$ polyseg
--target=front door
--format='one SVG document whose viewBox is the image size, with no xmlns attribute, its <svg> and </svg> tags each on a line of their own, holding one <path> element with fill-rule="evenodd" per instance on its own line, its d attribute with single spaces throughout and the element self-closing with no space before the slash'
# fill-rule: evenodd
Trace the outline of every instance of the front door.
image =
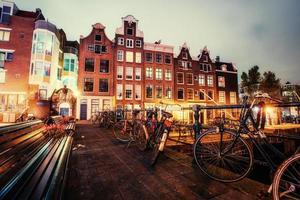
<svg viewBox="0 0 300 200">
<path fill-rule="evenodd" d="M 80 120 L 87 120 L 87 104 L 80 104 Z"/>
</svg>

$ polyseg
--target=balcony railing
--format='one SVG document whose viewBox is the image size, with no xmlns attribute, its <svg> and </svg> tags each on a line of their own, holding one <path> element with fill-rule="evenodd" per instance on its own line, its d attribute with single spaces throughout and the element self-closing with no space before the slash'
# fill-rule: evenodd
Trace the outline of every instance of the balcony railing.
<svg viewBox="0 0 300 200">
<path fill-rule="evenodd" d="M 35 22 L 35 29 L 45 29 L 54 33 L 58 32 L 57 31 L 57 30 L 56 26 L 49 22 L 44 20 L 39 20 Z"/>
<path fill-rule="evenodd" d="M 78 56 L 78 50 L 76 48 L 67 46 L 65 47 L 64 48 L 64 53 L 69 53 L 74 54 Z"/>
</svg>

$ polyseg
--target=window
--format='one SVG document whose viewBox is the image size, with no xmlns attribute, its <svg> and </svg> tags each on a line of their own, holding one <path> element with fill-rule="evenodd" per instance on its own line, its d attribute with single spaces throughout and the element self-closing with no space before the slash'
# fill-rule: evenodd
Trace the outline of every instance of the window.
<svg viewBox="0 0 300 200">
<path fill-rule="evenodd" d="M 96 114 L 99 110 L 99 99 L 91 99 L 91 112 L 92 114 Z"/>
<path fill-rule="evenodd" d="M 123 66 L 117 66 L 117 78 L 118 80 L 122 80 L 123 78 Z"/>
<path fill-rule="evenodd" d="M 117 89 L 116 90 L 117 94 L 117 98 L 118 100 L 123 99 L 123 85 L 121 84 L 117 84 Z"/>
<path fill-rule="evenodd" d="M 101 45 L 101 53 L 107 53 L 108 52 L 107 47 L 103 45 L 102 47 Z"/>
<path fill-rule="evenodd" d="M 122 50 L 118 50 L 117 53 L 117 61 L 123 61 L 124 57 L 124 51 Z"/>
<path fill-rule="evenodd" d="M 93 92 L 93 88 L 94 82 L 93 78 L 84 78 L 84 91 L 87 92 Z"/>
<path fill-rule="evenodd" d="M 95 35 L 95 41 L 101 41 L 101 35 Z"/>
<path fill-rule="evenodd" d="M 177 73 L 177 83 L 180 84 L 184 84 L 184 78 L 183 73 Z"/>
<path fill-rule="evenodd" d="M 135 85 L 135 98 L 136 100 L 140 100 L 141 98 L 141 85 Z"/>
<path fill-rule="evenodd" d="M 223 64 L 222 66 L 221 64 L 221 70 L 223 71 L 227 71 L 227 65 Z"/>
<path fill-rule="evenodd" d="M 134 31 L 133 32 L 133 28 L 127 28 L 126 30 L 126 34 L 129 35 L 133 35 Z"/>
<path fill-rule="evenodd" d="M 221 87 L 225 87 L 225 77 L 221 76 L 218 76 L 218 86 Z"/>
<path fill-rule="evenodd" d="M 188 57 L 187 52 L 182 52 L 182 57 L 183 59 L 187 59 Z"/>
<path fill-rule="evenodd" d="M 125 99 L 132 99 L 133 87 L 133 85 L 125 85 Z"/>
<path fill-rule="evenodd" d="M 9 31 L 5 31 L 1 30 L 0 33 L 0 41 L 9 41 L 10 37 L 10 32 Z"/>
<path fill-rule="evenodd" d="M 136 45 L 135 43 L 136 47 L 140 47 L 138 48 L 142 47 L 142 41 L 141 40 L 137 40 L 135 41 Z"/>
<path fill-rule="evenodd" d="M 6 71 L 0 68 L 0 83 L 5 83 L 6 79 Z"/>
<path fill-rule="evenodd" d="M 183 100 L 184 98 L 184 90 L 180 88 L 180 89 L 177 90 L 177 97 L 179 100 Z"/>
<path fill-rule="evenodd" d="M 135 54 L 136 58 L 135 56 L 135 62 L 137 63 L 141 63 L 141 53 L 140 52 L 136 52 Z"/>
<path fill-rule="evenodd" d="M 162 91 L 162 86 L 156 86 L 156 98 L 161 99 L 162 97 L 163 89 Z"/>
<path fill-rule="evenodd" d="M 170 69 L 166 69 L 165 72 L 165 80 L 170 81 L 172 80 L 172 76 L 171 71 Z"/>
<path fill-rule="evenodd" d="M 151 67 L 147 67 L 146 70 L 146 79 L 153 79 L 153 71 Z"/>
<path fill-rule="evenodd" d="M 199 100 L 205 100 L 205 90 L 200 90 L 199 93 Z"/>
<path fill-rule="evenodd" d="M 170 87 L 167 87 L 166 90 L 166 99 L 171 99 L 172 97 L 172 91 Z"/>
<path fill-rule="evenodd" d="M 213 100 L 214 98 L 213 91 L 212 90 L 208 90 L 207 94 L 208 98 L 208 100 Z"/>
<path fill-rule="evenodd" d="M 141 80 L 141 68 L 135 68 L 135 80 Z"/>
<path fill-rule="evenodd" d="M 203 71 L 204 69 L 203 64 L 201 62 L 199 65 L 200 70 Z"/>
<path fill-rule="evenodd" d="M 194 90 L 190 88 L 188 88 L 187 91 L 187 99 L 189 100 L 193 100 L 194 98 Z"/>
<path fill-rule="evenodd" d="M 153 98 L 153 86 L 151 85 L 147 85 L 146 88 L 146 98 Z"/>
<path fill-rule="evenodd" d="M 118 37 L 118 45 L 122 45 L 123 47 L 124 43 L 124 38 L 122 37 Z"/>
<path fill-rule="evenodd" d="M 39 61 L 36 61 L 35 64 L 34 71 L 34 75 L 43 76 L 44 74 L 44 69 L 43 62 Z"/>
<path fill-rule="evenodd" d="M 108 80 L 109 79 L 99 79 L 99 92 L 108 92 L 109 85 Z"/>
<path fill-rule="evenodd" d="M 151 62 L 152 64 L 153 60 L 153 54 L 151 53 L 146 53 L 145 56 L 146 58 L 146 62 Z"/>
<path fill-rule="evenodd" d="M 225 91 L 219 91 L 219 103 L 225 103 L 226 101 L 225 95 Z"/>
<path fill-rule="evenodd" d="M 236 102 L 236 92 L 230 92 L 230 104 L 236 104 L 237 100 Z"/>
<path fill-rule="evenodd" d="M 160 68 L 156 69 L 156 80 L 162 80 L 162 69 L 158 69 Z"/>
<path fill-rule="evenodd" d="M 109 60 L 102 60 L 101 58 L 100 63 L 100 73 L 109 73 Z"/>
<path fill-rule="evenodd" d="M 0 68 L 4 68 L 5 57 L 5 53 L 4 52 L 0 52 Z"/>
<path fill-rule="evenodd" d="M 95 48 L 93 44 L 89 44 L 88 47 L 88 51 L 93 52 L 95 51 Z"/>
<path fill-rule="evenodd" d="M 133 39 L 126 39 L 126 47 L 129 48 L 133 48 L 134 46 L 134 44 Z"/>
<path fill-rule="evenodd" d="M 193 74 L 191 73 L 187 73 L 186 76 L 186 83 L 190 85 L 194 84 L 193 83 Z"/>
<path fill-rule="evenodd" d="M 213 76 L 212 75 L 208 75 L 207 78 L 207 85 L 209 86 L 213 86 Z"/>
<path fill-rule="evenodd" d="M 125 70 L 126 74 L 126 80 L 133 80 L 133 67 L 126 67 L 126 72 Z"/>
<path fill-rule="evenodd" d="M 165 63 L 167 64 L 171 64 L 171 55 L 165 55 Z"/>
<path fill-rule="evenodd" d="M 127 51 L 126 52 L 126 62 L 133 62 L 133 52 Z"/>
<path fill-rule="evenodd" d="M 70 71 L 74 72 L 75 70 L 75 60 L 73 59 L 69 60 L 71 61 L 70 66 Z"/>
<path fill-rule="evenodd" d="M 199 85 L 201 86 L 205 86 L 205 75 L 200 74 L 199 77 Z"/>
<path fill-rule="evenodd" d="M 44 63 L 44 76 L 50 76 L 50 74 L 51 64 L 49 63 Z"/>
<path fill-rule="evenodd" d="M 57 80 L 61 80 L 62 74 L 62 70 L 63 69 L 59 68 L 57 70 Z"/>
<path fill-rule="evenodd" d="M 100 54 L 101 52 L 101 45 L 95 45 L 95 48 L 94 49 L 96 54 Z"/>
<path fill-rule="evenodd" d="M 156 54 L 156 61 L 157 63 L 161 63 L 162 61 L 162 55 L 160 54 Z"/>
<path fill-rule="evenodd" d="M 7 24 L 10 22 L 10 16 L 11 10 L 12 8 L 8 6 L 3 6 L 2 15 L 2 23 Z"/>
<path fill-rule="evenodd" d="M 94 72 L 94 59 L 92 58 L 85 58 L 85 71 L 90 72 Z"/>
<path fill-rule="evenodd" d="M 6 56 L 5 60 L 9 62 L 13 60 L 13 53 L 11 52 L 6 52 Z"/>
</svg>

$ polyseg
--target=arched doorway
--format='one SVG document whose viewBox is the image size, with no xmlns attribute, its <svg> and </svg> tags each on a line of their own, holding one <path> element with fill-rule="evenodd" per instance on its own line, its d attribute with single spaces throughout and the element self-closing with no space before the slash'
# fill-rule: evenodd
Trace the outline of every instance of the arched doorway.
<svg viewBox="0 0 300 200">
<path fill-rule="evenodd" d="M 51 101 L 52 107 L 51 105 L 51 110 L 57 114 L 67 116 L 75 116 L 76 101 L 76 97 L 71 89 L 70 89 L 65 86 L 66 87 L 54 91 L 51 97 Z"/>
</svg>

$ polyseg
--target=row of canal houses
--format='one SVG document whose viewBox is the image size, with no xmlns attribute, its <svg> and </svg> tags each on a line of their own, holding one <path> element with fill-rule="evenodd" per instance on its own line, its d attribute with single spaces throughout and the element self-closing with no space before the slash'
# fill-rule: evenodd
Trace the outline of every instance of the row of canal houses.
<svg viewBox="0 0 300 200">
<path fill-rule="evenodd" d="M 192 121 L 192 112 L 180 112 L 180 107 L 187 107 L 196 103 L 204 105 L 229 104 L 235 104 L 238 100 L 237 68 L 231 63 L 221 62 L 219 56 L 212 60 L 209 50 L 205 46 L 197 57 L 192 56 L 185 42 L 176 53 L 173 46 L 163 44 L 159 41 L 151 43 L 145 41 L 143 31 L 139 29 L 139 21 L 131 15 L 123 17 L 121 26 L 116 29 L 114 39 L 109 39 L 105 32 L 105 26 L 100 23 L 93 24 L 89 35 L 80 37 L 79 41 L 68 41 L 65 32 L 45 19 L 40 9 L 33 12 L 20 10 L 13 2 L 1 0 L 0 25 L 0 104 L 0 121 L 13 121 L 20 113 L 25 111 L 39 117 L 45 116 L 49 111 L 71 116 L 84 120 L 89 118 L 100 110 L 120 108 L 135 109 L 141 109 L 159 106 L 165 108 L 167 103 L 173 105 L 166 107 L 173 112 L 177 118 Z M 206 121 L 217 113 L 204 111 L 201 115 L 201 120 Z"/>
</svg>

